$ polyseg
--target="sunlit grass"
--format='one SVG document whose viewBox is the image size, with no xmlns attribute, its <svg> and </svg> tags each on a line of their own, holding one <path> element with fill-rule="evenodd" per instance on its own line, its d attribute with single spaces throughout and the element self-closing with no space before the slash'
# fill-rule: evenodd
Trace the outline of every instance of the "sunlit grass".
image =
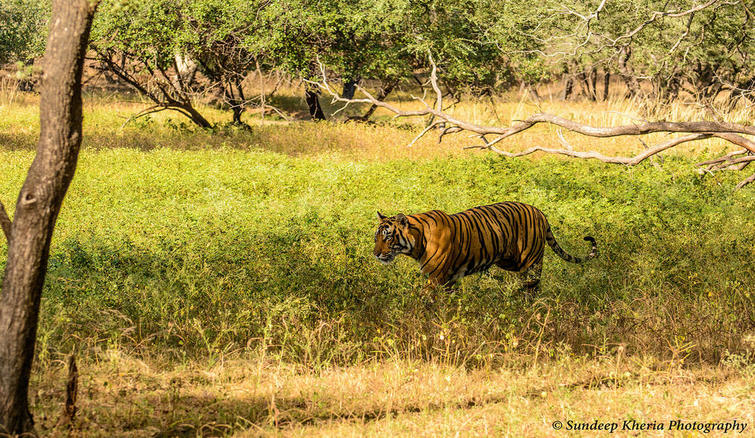
<svg viewBox="0 0 755 438">
<path fill-rule="evenodd" d="M 242 119 L 254 128 L 249 133 L 230 127 L 221 129 L 222 134 L 202 132 L 177 112 L 165 111 L 124 123 L 131 117 L 152 104 L 135 95 L 91 93 L 84 101 L 85 125 L 84 148 L 102 148 L 125 147 L 148 150 L 158 147 L 181 149 L 203 149 L 223 146 L 244 149 L 261 147 L 292 155 L 339 154 L 353 159 L 386 160 L 401 158 L 414 159 L 479 154 L 480 150 L 469 150 L 464 148 L 482 145 L 480 139 L 465 133 L 446 136 L 440 144 L 436 132 L 430 132 L 412 147 L 406 147 L 422 129 L 426 120 L 419 118 L 394 118 L 388 110 L 378 109 L 373 118 L 376 124 L 342 123 L 346 116 L 362 114 L 368 105 L 353 105 L 338 114 L 332 122 L 309 123 L 300 86 L 281 86 L 269 103 L 280 105 L 281 111 L 299 119 L 289 123 L 275 114 L 262 118 L 259 112 L 252 111 Z M 537 112 L 549 112 L 578 122 L 596 126 L 614 126 L 633 123 L 646 118 L 639 102 L 614 96 L 607 101 L 561 101 L 553 90 L 541 100 L 535 102 L 531 96 L 512 93 L 503 96 L 478 99 L 467 96 L 459 103 L 449 108 L 448 112 L 461 119 L 484 126 L 508 126 Z M 32 148 L 35 144 L 38 133 L 38 98 L 27 93 L 6 92 L 0 100 L 0 130 L 4 149 Z M 595 150 L 608 155 L 630 156 L 670 137 L 662 133 L 636 137 L 592 138 L 561 130 L 564 139 L 576 150 Z M 499 143 L 502 149 L 516 152 L 535 146 L 558 148 L 568 147 L 559 139 L 557 127 L 541 124 Z M 699 106 L 673 103 L 651 119 L 677 121 L 708 120 L 716 116 Z M 707 139 L 683 145 L 665 153 L 669 155 L 681 154 L 722 153 L 731 147 L 721 139 Z M 413 99 L 410 91 L 397 91 L 388 99 L 402 109 L 421 109 L 422 104 Z M 227 111 L 197 103 L 197 108 L 213 123 L 228 124 L 230 115 Z M 752 118 L 752 108 L 738 108 L 733 112 L 719 117 L 721 121 L 743 123 Z M 334 112 L 343 104 L 331 102 L 328 95 L 321 95 L 321 101 L 327 115 Z"/>
<path fill-rule="evenodd" d="M 666 423 L 665 436 L 688 436 L 689 432 L 668 430 L 669 420 L 708 422 L 736 421 L 747 424 L 746 437 L 754 421 L 752 370 L 724 366 L 686 370 L 674 367 L 663 370 L 649 369 L 644 362 L 604 357 L 589 362 L 564 356 L 534 369 L 524 358 L 513 357 L 505 368 L 469 370 L 445 365 L 396 359 L 316 372 L 254 356 L 230 358 L 213 364 L 193 363 L 178 367 L 166 367 L 125 356 L 114 350 L 106 350 L 97 362 L 81 362 L 76 432 L 86 436 L 204 436 L 208 435 L 259 436 L 412 436 L 555 436 L 559 434 L 586 436 L 573 431 L 553 431 L 552 422 L 617 422 L 621 428 L 624 420 L 634 419 L 641 423 Z M 47 435 L 59 431 L 53 428 L 63 401 L 64 368 L 52 367 L 34 377 L 32 403 L 40 431 Z M 618 430 L 617 436 L 633 436 L 637 431 Z"/>
<path fill-rule="evenodd" d="M 405 147 L 422 128 L 421 120 L 394 121 L 378 112 L 375 124 L 293 121 L 246 115 L 251 131 L 225 126 L 229 114 L 207 106 L 200 109 L 219 127 L 213 132 L 196 129 L 175 113 L 164 112 L 122 124 L 148 103 L 120 95 L 86 95 L 83 151 L 55 231 L 42 307 L 32 390 L 33 409 L 43 434 L 51 434 L 63 399 L 64 358 L 76 345 L 82 372 L 76 430 L 85 435 L 163 436 L 205 434 L 321 436 L 467 435 L 548 436 L 551 421 L 636 418 L 653 422 L 682 417 L 705 422 L 736 418 L 753 423 L 752 361 L 755 276 L 749 275 L 755 254 L 755 199 L 749 189 L 734 191 L 737 174 L 698 175 L 692 164 L 725 148 L 714 141 L 681 148 L 664 161 L 632 168 L 552 157 L 503 160 L 491 153 L 462 149 L 476 140 L 459 133 L 438 145 L 433 133 L 411 148 Z M 404 258 L 385 268 L 370 256 L 376 209 L 391 214 L 441 209 L 450 212 L 502 200 L 522 200 L 545 210 L 560 244 L 577 256 L 587 251 L 581 236 L 596 236 L 602 256 L 581 267 L 565 263 L 547 251 L 542 294 L 526 299 L 512 276 L 499 274 L 467 277 L 456 290 L 441 295 L 438 309 L 427 312 L 418 293 L 423 281 L 415 263 Z M 20 93 L 0 102 L 0 198 L 11 211 L 33 155 L 39 128 L 36 96 Z M 619 99 L 597 103 L 495 99 L 495 112 L 484 102 L 463 101 L 453 111 L 479 124 L 508 124 L 535 111 L 546 111 L 598 126 L 629 122 L 638 113 L 633 103 Z M 574 147 L 624 155 L 643 149 L 636 139 L 589 139 L 563 134 Z M 538 126 L 506 143 L 513 150 L 559 144 L 555 129 Z M 304 111 L 294 87 L 280 90 L 288 113 Z M 706 116 L 681 105 L 669 120 Z M 8 247 L 0 240 L 0 266 Z"/>
<path fill-rule="evenodd" d="M 241 150 L 221 147 L 194 151 L 163 148 L 148 150 L 123 149 L 85 150 L 59 219 L 52 249 L 40 331 L 40 359 L 76 342 L 91 347 L 113 341 L 137 352 L 159 346 L 176 359 L 205 357 L 264 344 L 278 357 L 315 367 L 349 363 L 398 351 L 402 357 L 426 360 L 435 358 L 468 365 L 497 362 L 510 350 L 538 355 L 564 345 L 582 353 L 604 352 L 622 345 L 630 352 L 714 363 L 727 351 L 742 352 L 752 328 L 754 278 L 745 274 L 754 255 L 753 198 L 747 191 L 733 191 L 734 175 L 720 180 L 696 174 L 686 159 L 667 160 L 660 168 L 649 166 L 631 170 L 594 162 L 555 160 L 500 160 L 490 155 L 429 160 L 357 161 L 335 154 L 292 156 L 263 149 Z M 602 257 L 582 266 L 566 264 L 547 251 L 542 294 L 529 301 L 519 293 L 513 276 L 472 276 L 443 298 L 437 312 L 424 313 L 418 293 L 422 280 L 415 263 L 402 259 L 389 268 L 376 263 L 371 255 L 376 209 L 391 214 L 441 209 L 450 212 L 503 200 L 517 200 L 536 205 L 546 213 L 561 244 L 577 256 L 587 250 L 581 237 L 590 234 L 598 240 Z M 0 195 L 9 205 L 19 189 L 32 151 L 2 152 Z"/>
</svg>

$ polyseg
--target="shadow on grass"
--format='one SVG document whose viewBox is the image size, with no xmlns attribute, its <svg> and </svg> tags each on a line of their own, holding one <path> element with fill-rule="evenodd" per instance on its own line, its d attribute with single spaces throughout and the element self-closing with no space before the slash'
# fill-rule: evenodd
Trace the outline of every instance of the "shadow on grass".
<svg viewBox="0 0 755 438">
<path fill-rule="evenodd" d="M 343 401 L 325 396 L 315 399 L 304 397 L 259 396 L 255 397 L 219 399 L 212 395 L 199 396 L 193 395 L 174 395 L 157 402 L 151 397 L 123 397 L 105 409 L 88 400 L 81 403 L 77 423 L 97 427 L 97 433 L 126 433 L 133 432 L 157 438 L 205 436 L 221 436 L 244 431 L 280 431 L 298 427 L 326 424 L 338 421 L 365 423 L 377 421 L 403 414 L 430 413 L 446 409 L 462 410 L 491 404 L 507 402 L 509 395 L 492 395 L 481 398 L 464 398 L 446 402 L 425 401 L 387 407 L 349 408 L 343 406 Z M 523 396 L 537 400 L 541 393 L 533 391 Z M 140 412 L 141 407 L 149 409 Z"/>
<path fill-rule="evenodd" d="M 637 384 L 638 376 L 630 373 L 620 376 L 613 375 L 614 368 L 610 366 L 576 378 L 567 378 L 568 383 L 523 379 L 520 384 L 481 393 L 463 391 L 459 394 L 438 395 L 431 390 L 426 394 L 417 393 L 405 399 L 385 400 L 379 394 L 350 394 L 345 398 L 321 392 L 317 387 L 302 390 L 301 396 L 290 396 L 261 390 L 262 394 L 245 397 L 221 395 L 229 389 L 208 388 L 210 392 L 203 394 L 201 388 L 190 389 L 194 394 L 187 394 L 178 386 L 174 386 L 146 391 L 119 390 L 120 397 L 115 398 L 114 393 L 104 398 L 80 400 L 79 429 L 96 428 L 99 433 L 135 433 L 155 437 L 223 436 L 239 432 L 274 433 L 309 426 L 330 426 L 338 422 L 349 422 L 361 425 L 407 414 L 431 414 L 441 411 L 470 409 L 525 399 L 529 402 L 542 402 L 543 393 L 553 393 L 555 387 L 560 394 L 575 391 L 612 391 Z M 682 379 L 685 384 L 712 384 L 704 375 L 700 376 L 685 374 Z"/>
<path fill-rule="evenodd" d="M 11 151 L 26 151 L 35 150 L 37 146 L 38 134 L 22 134 L 16 133 L 0 132 L 0 150 Z"/>
</svg>

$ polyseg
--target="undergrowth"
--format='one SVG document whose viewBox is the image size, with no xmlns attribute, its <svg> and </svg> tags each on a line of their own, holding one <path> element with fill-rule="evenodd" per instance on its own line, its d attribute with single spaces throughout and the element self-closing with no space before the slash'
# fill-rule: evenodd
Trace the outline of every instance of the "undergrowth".
<svg viewBox="0 0 755 438">
<path fill-rule="evenodd" d="M 702 141 L 693 154 L 680 152 L 633 168 L 552 157 L 505 160 L 492 154 L 461 149 L 470 140 L 454 136 L 439 146 L 429 136 L 409 150 L 404 146 L 416 135 L 417 125 L 381 122 L 377 124 L 284 122 L 253 123 L 251 131 L 222 126 L 213 131 L 193 129 L 167 112 L 122 125 L 141 105 L 100 98 L 86 100 L 83 149 L 77 173 L 63 205 L 52 246 L 38 336 L 38 364 L 45 366 L 76 346 L 81 354 L 94 356 L 114 348 L 139 357 L 159 356 L 172 361 L 209 360 L 210 364 L 230 355 L 251 351 L 313 369 L 374 359 L 429 360 L 472 367 L 500 363 L 509 354 L 534 358 L 626 354 L 678 365 L 689 361 L 715 363 L 727 358 L 751 358 L 755 333 L 755 277 L 751 273 L 755 250 L 755 197 L 751 188 L 734 191 L 739 174 L 699 175 L 692 164 L 721 153 L 721 143 Z M 598 241 L 600 257 L 583 265 L 567 264 L 547 249 L 541 294 L 524 297 L 514 276 L 499 271 L 468 277 L 451 293 L 439 292 L 439 307 L 428 312 L 418 294 L 424 280 L 414 262 L 404 257 L 386 268 L 371 256 L 377 209 L 386 214 L 444 210 L 450 213 L 507 199 L 531 203 L 545 212 L 562 247 L 577 257 L 589 249 L 581 237 L 592 234 Z M 11 209 L 32 157 L 38 129 L 36 98 L 22 94 L 0 108 L 0 198 Z M 584 103 L 543 102 L 543 109 L 597 125 L 619 123 L 629 110 L 625 102 L 607 102 L 594 113 Z M 623 155 L 639 146 L 628 139 L 587 140 L 578 145 Z M 494 117 L 512 121 L 537 109 L 524 102 L 499 102 Z M 543 143 L 553 131 L 539 126 L 512 141 L 512 151 Z M 482 105 L 466 103 L 457 110 L 473 115 L 477 123 L 498 123 Z M 4 263 L 7 247 L 0 242 L 0 269 Z M 215 122 L 223 114 L 204 107 Z"/>
<path fill-rule="evenodd" d="M 39 330 L 38 352 L 42 363 L 77 345 L 84 354 L 114 347 L 142 356 L 157 352 L 176 360 L 203 358 L 215 360 L 231 352 L 263 349 L 272 357 L 313 368 L 383 357 L 437 360 L 465 366 L 495 362 L 510 352 L 546 357 L 566 352 L 577 355 L 603 354 L 617 350 L 675 361 L 719 362 L 725 352 L 744 354 L 753 330 L 755 277 L 749 274 L 755 254 L 755 198 L 749 190 L 732 191 L 734 177 L 707 178 L 692 172 L 689 159 L 670 158 L 660 167 L 624 168 L 591 162 L 557 160 L 503 160 L 490 155 L 424 160 L 355 161 L 332 155 L 293 157 L 270 151 L 222 149 L 198 151 L 85 150 L 59 219 L 50 259 Z M 545 212 L 561 245 L 576 256 L 589 250 L 581 237 L 590 234 L 597 239 L 601 256 L 583 265 L 567 264 L 547 250 L 541 294 L 529 298 L 522 295 L 514 277 L 500 271 L 466 278 L 452 293 L 441 292 L 438 309 L 428 313 L 418 295 L 423 279 L 414 261 L 404 257 L 386 268 L 371 256 L 376 210 L 391 214 L 441 209 L 452 212 L 505 199 L 531 203 Z M 7 201 L 17 191 L 32 156 L 28 151 L 2 152 L 0 194 Z"/>
</svg>

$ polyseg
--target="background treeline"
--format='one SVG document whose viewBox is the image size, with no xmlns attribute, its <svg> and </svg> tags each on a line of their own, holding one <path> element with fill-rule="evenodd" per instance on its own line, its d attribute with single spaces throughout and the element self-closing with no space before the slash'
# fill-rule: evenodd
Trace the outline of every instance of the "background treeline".
<svg viewBox="0 0 755 438">
<path fill-rule="evenodd" d="M 683 99 L 710 108 L 713 113 L 751 104 L 755 87 L 754 0 L 601 1 L 445 0 L 423 1 L 397 0 L 360 1 L 328 0 L 104 0 L 94 24 L 90 53 L 93 63 L 108 79 L 126 83 L 156 105 L 147 111 L 170 109 L 181 112 L 201 127 L 211 125 L 195 106 L 197 98 L 212 99 L 232 112 L 232 122 L 239 123 L 246 107 L 264 105 L 264 97 L 243 87 L 244 81 L 252 72 L 275 73 L 303 79 L 318 79 L 321 64 L 329 74 L 343 81 L 343 95 L 352 97 L 357 83 L 366 84 L 380 99 L 402 86 L 425 88 L 431 55 L 437 61 L 440 82 L 450 102 L 466 93 L 481 97 L 518 87 L 530 90 L 537 99 L 537 85 L 560 81 L 563 87 L 562 98 L 606 99 L 612 84 L 620 84 L 628 97 L 635 97 L 651 110 L 673 100 Z M 41 55 L 50 6 L 36 0 L 0 0 L 0 63 L 17 63 L 21 71 Z M 308 105 L 313 118 L 325 118 L 314 87 L 304 87 Z"/>
</svg>

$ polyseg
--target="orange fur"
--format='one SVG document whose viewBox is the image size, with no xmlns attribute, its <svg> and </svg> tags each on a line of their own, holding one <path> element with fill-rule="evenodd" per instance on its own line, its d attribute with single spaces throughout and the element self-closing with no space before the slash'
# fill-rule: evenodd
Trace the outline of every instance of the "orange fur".
<svg viewBox="0 0 755 438">
<path fill-rule="evenodd" d="M 523 273 L 533 270 L 536 277 L 530 286 L 536 285 L 538 281 L 546 242 L 564 260 L 577 263 L 584 261 L 564 252 L 556 243 L 545 215 L 535 207 L 517 202 L 504 202 L 474 208 L 450 215 L 438 210 L 412 215 L 399 214 L 390 218 L 378 213 L 380 221 L 375 237 L 374 255 L 383 262 L 390 262 L 397 254 L 404 254 L 418 261 L 422 272 L 428 276 L 428 287 L 449 286 L 462 277 L 489 269 L 493 264 L 505 270 Z M 597 256 L 597 247 L 592 237 L 586 237 L 592 244 L 592 250 L 585 260 Z"/>
</svg>

